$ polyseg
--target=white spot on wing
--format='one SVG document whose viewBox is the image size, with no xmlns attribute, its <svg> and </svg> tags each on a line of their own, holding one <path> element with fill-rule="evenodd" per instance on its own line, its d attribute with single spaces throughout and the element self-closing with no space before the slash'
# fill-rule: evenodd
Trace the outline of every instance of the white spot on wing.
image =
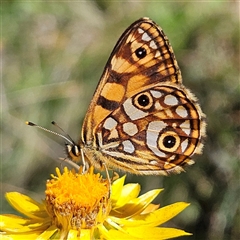
<svg viewBox="0 0 240 240">
<path fill-rule="evenodd" d="M 162 94 L 160 91 L 150 90 L 150 91 L 153 96 L 153 97 L 158 98 L 159 98 L 163 95 Z"/>
<path fill-rule="evenodd" d="M 182 152 L 186 152 L 185 151 L 188 145 L 188 139 L 185 139 L 181 144 L 181 148 Z"/>
<path fill-rule="evenodd" d="M 117 125 L 117 121 L 114 119 L 110 117 L 106 119 L 103 126 L 104 128 L 110 130 L 116 127 Z"/>
<path fill-rule="evenodd" d="M 149 163 L 152 165 L 157 165 L 159 163 L 155 160 L 151 160 Z"/>
<path fill-rule="evenodd" d="M 123 126 L 123 131 L 130 136 L 134 136 L 138 131 L 137 125 L 131 122 L 126 122 L 128 123 L 124 123 Z"/>
<path fill-rule="evenodd" d="M 190 135 L 190 130 L 191 132 L 190 127 L 190 121 L 188 120 L 184 121 L 180 126 L 180 127 L 182 130 L 183 131 L 188 135 Z"/>
<path fill-rule="evenodd" d="M 122 142 L 123 146 L 123 150 L 128 153 L 133 153 L 135 151 L 135 147 L 134 146 L 130 140 L 126 140 Z"/>
<path fill-rule="evenodd" d="M 155 131 L 157 134 L 157 136 L 159 132 L 164 129 L 167 125 L 167 124 L 162 121 L 152 121 L 154 122 L 150 122 L 148 128 L 149 129 L 152 131 Z"/>
<path fill-rule="evenodd" d="M 153 39 L 150 43 L 150 47 L 153 49 L 157 49 L 157 45 L 155 43 Z"/>
<path fill-rule="evenodd" d="M 140 28 L 138 28 L 138 31 L 141 35 L 144 31 L 144 30 Z"/>
<path fill-rule="evenodd" d="M 145 112 L 138 109 L 132 104 L 132 100 L 130 98 L 128 99 L 123 103 L 123 107 L 125 111 L 125 112 L 131 120 L 135 120 L 140 119 L 148 115 L 148 112 Z"/>
<path fill-rule="evenodd" d="M 157 58 L 161 55 L 160 52 L 161 51 L 156 51 L 155 56 L 155 58 Z"/>
<path fill-rule="evenodd" d="M 176 97 L 172 95 L 166 95 L 164 99 L 164 103 L 168 105 L 173 106 L 178 104 L 178 101 Z"/>
<path fill-rule="evenodd" d="M 147 146 L 151 149 L 154 154 L 160 157 L 166 157 L 166 154 L 158 149 L 158 144 L 159 132 L 168 125 L 162 121 L 154 121 L 149 123 L 146 136 L 146 140 Z"/>
<path fill-rule="evenodd" d="M 188 113 L 186 109 L 182 106 L 178 106 L 176 110 L 176 112 L 180 117 L 184 118 L 188 116 Z"/>
<path fill-rule="evenodd" d="M 151 37 L 145 32 L 142 36 L 142 40 L 145 41 L 150 41 L 151 39 Z"/>
</svg>

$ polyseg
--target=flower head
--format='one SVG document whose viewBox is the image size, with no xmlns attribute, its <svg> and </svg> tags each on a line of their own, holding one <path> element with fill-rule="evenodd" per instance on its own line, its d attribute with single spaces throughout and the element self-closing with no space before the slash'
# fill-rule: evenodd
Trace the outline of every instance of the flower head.
<svg viewBox="0 0 240 240">
<path fill-rule="evenodd" d="M 140 188 L 140 184 L 128 184 L 124 185 L 125 177 L 120 178 L 113 182 L 110 189 L 109 180 L 104 180 L 100 174 L 94 174 L 92 168 L 85 174 L 75 172 L 65 168 L 62 174 L 58 168 L 56 170 L 57 176 L 52 175 L 52 179 L 47 181 L 46 188 L 46 197 L 43 203 L 39 203 L 27 196 L 16 192 L 7 193 L 6 197 L 10 204 L 18 211 L 26 216 L 25 218 L 14 215 L 6 214 L 0 216 L 0 229 L 2 232 L 2 238 L 11 239 L 48 239 L 52 238 L 57 239 L 166 239 L 190 234 L 182 230 L 171 228 L 157 227 L 172 218 L 189 205 L 186 203 L 180 202 L 166 206 L 161 208 L 157 205 L 151 203 L 156 196 L 163 190 L 159 189 L 153 190 L 139 196 Z"/>
<path fill-rule="evenodd" d="M 71 229 L 78 231 L 79 237 L 82 229 L 92 229 L 100 223 L 103 223 L 110 210 L 109 190 L 108 181 L 102 179 L 101 174 L 94 174 L 92 168 L 85 174 L 81 174 L 70 171 L 65 167 L 62 175 L 57 167 L 57 177 L 53 176 L 51 180 L 47 181 L 47 188 L 45 192 L 46 196 L 45 203 L 47 211 L 52 220 L 52 223 L 57 226 L 58 229 L 62 229 L 61 236 L 65 237 Z M 90 235 L 92 235 L 92 231 L 90 231 Z"/>
</svg>

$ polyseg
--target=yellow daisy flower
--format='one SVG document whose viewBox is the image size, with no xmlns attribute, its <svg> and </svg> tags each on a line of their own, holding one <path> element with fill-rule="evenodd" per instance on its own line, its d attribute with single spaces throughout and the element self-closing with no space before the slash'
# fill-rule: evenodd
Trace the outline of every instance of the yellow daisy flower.
<svg viewBox="0 0 240 240">
<path fill-rule="evenodd" d="M 118 179 L 109 186 L 109 181 L 102 178 L 100 174 L 94 174 L 92 166 L 85 175 L 65 168 L 62 174 L 58 168 L 56 170 L 56 176 L 52 175 L 52 179 L 47 181 L 46 188 L 46 197 L 43 203 L 39 203 L 27 196 L 16 192 L 12 192 L 6 193 L 6 198 L 15 209 L 26 217 L 9 214 L 0 215 L 0 221 L 1 239 L 81 239 L 149 239 L 167 239 L 182 236 L 192 235 L 180 229 L 160 227 L 156 227 L 171 219 L 187 207 L 189 204 L 182 202 L 175 203 L 161 208 L 157 205 L 151 203 L 163 189 L 158 189 L 150 191 L 138 197 L 140 190 L 140 184 L 128 184 L 124 185 L 125 176 Z"/>
</svg>

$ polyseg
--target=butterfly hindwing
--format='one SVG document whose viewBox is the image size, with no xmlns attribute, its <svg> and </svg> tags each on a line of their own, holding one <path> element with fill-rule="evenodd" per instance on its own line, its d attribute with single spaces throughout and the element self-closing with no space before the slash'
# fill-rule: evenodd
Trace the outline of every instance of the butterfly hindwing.
<svg viewBox="0 0 240 240">
<path fill-rule="evenodd" d="M 135 172 L 139 171 L 143 174 L 161 174 L 164 170 L 169 172 L 180 171 L 182 165 L 193 163 L 189 158 L 202 147 L 199 139 L 201 134 L 200 130 L 201 124 L 201 110 L 195 106 L 195 100 L 191 93 L 185 89 L 181 89 L 174 84 L 159 84 L 152 88 L 147 88 L 143 91 L 136 94 L 125 100 L 123 104 L 109 115 L 97 128 L 97 141 L 106 160 L 109 155 L 111 159 L 110 165 L 117 167 L 128 160 L 128 164 L 125 164 L 125 168 L 129 171 Z"/>
</svg>

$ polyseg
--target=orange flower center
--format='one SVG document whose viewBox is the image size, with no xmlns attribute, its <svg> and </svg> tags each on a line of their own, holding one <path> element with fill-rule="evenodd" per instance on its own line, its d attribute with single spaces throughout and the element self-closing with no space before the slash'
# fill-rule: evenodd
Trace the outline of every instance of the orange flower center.
<svg viewBox="0 0 240 240">
<path fill-rule="evenodd" d="M 57 227 L 65 231 L 71 229 L 75 229 L 79 230 L 92 228 L 99 223 L 103 223 L 110 210 L 109 187 L 108 181 L 103 179 L 100 174 L 93 174 L 93 168 L 90 168 L 88 172 L 84 174 L 69 170 L 65 167 L 62 175 L 57 167 L 56 170 L 57 176 L 52 175 L 52 179 L 47 181 L 46 197 L 46 208 L 54 223 Z"/>
</svg>

